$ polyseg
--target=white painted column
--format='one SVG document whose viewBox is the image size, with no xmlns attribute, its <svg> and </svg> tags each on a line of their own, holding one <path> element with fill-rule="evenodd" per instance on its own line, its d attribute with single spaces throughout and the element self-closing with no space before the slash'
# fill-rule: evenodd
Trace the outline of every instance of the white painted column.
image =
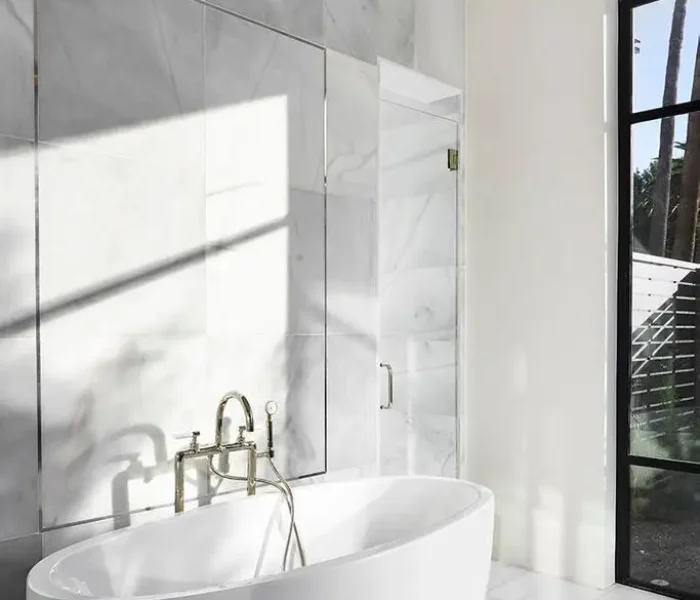
<svg viewBox="0 0 700 600">
<path fill-rule="evenodd" d="M 616 0 L 467 0 L 467 364 L 464 438 L 467 477 L 493 488 L 497 501 L 495 553 L 502 561 L 603 588 L 614 579 L 614 532 L 616 229 Z"/>
</svg>

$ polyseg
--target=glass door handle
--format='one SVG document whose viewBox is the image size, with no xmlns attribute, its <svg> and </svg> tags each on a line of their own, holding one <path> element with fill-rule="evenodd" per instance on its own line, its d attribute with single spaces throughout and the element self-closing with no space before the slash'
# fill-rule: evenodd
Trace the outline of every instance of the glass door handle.
<svg viewBox="0 0 700 600">
<path fill-rule="evenodd" d="M 388 363 L 381 362 L 379 366 L 382 368 L 386 368 L 388 375 L 388 405 L 380 405 L 380 409 L 392 409 L 394 404 L 393 391 L 393 370 L 392 366 Z"/>
</svg>

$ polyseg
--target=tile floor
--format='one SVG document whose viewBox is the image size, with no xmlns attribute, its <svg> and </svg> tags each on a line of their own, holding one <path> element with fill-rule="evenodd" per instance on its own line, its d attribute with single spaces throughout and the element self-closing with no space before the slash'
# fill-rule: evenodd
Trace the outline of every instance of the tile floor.
<svg viewBox="0 0 700 600">
<path fill-rule="evenodd" d="M 487 600 L 662 600 L 666 600 L 661 596 L 622 586 L 616 586 L 603 591 L 535 573 L 519 568 L 502 565 L 493 561 L 492 566 Z"/>
</svg>

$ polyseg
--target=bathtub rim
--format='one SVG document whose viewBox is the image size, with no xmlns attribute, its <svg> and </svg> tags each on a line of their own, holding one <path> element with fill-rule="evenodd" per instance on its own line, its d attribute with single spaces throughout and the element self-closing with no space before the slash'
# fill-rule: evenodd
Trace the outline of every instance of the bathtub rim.
<svg viewBox="0 0 700 600">
<path fill-rule="evenodd" d="M 209 586 L 185 591 L 133 596 L 133 600 L 175 600 L 188 597 L 232 590 L 279 580 L 306 576 L 322 568 L 334 568 L 350 562 L 361 562 L 411 544 L 441 532 L 460 521 L 466 516 L 479 512 L 495 498 L 491 489 L 467 480 L 433 476 L 403 476 L 381 476 L 293 486 L 293 489 L 308 489 L 316 487 L 338 487 L 356 484 L 370 484 L 374 482 L 405 481 L 446 482 L 456 486 L 469 487 L 476 491 L 477 497 L 472 503 L 438 522 L 428 530 L 420 530 L 393 541 L 371 547 L 361 551 L 312 564 L 306 567 L 250 579 L 244 579 L 225 586 Z M 137 529 L 148 529 L 178 518 L 192 517 L 202 511 L 217 509 L 234 502 L 256 501 L 257 496 L 234 496 L 224 502 L 201 507 L 179 514 L 173 514 L 163 519 L 107 532 L 70 545 L 47 556 L 33 566 L 26 578 L 26 589 L 40 596 L 62 600 L 121 600 L 120 596 L 83 596 L 59 588 L 50 579 L 51 572 L 63 559 L 82 550 L 98 545 L 106 539 L 127 535 Z M 30 580 L 38 579 L 38 584 L 30 588 Z M 275 490 L 271 488 L 265 494 L 274 494 Z"/>
</svg>

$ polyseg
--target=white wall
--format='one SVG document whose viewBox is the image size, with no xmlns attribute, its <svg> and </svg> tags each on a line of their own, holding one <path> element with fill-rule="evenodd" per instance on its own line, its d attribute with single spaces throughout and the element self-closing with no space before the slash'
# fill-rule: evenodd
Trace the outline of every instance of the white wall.
<svg viewBox="0 0 700 600">
<path fill-rule="evenodd" d="M 467 0 L 467 326 L 468 332 L 465 446 L 467 476 L 492 488 L 497 498 L 496 554 L 501 560 L 602 588 L 613 582 L 614 524 L 614 456 L 616 179 L 616 21 L 615 0 Z"/>
</svg>

